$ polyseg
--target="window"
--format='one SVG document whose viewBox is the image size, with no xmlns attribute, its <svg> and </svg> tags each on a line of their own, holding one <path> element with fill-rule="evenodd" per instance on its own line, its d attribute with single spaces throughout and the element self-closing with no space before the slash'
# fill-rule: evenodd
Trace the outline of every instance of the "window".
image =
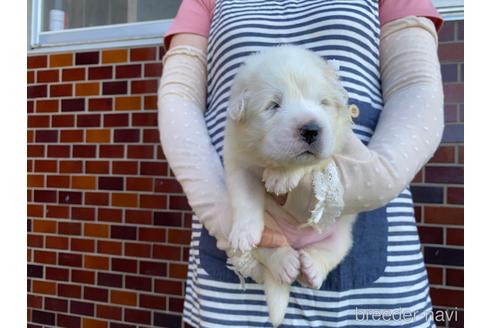
<svg viewBox="0 0 492 328">
<path fill-rule="evenodd" d="M 181 2 L 180 0 L 33 0 L 30 9 L 32 13 L 30 45 L 32 48 L 62 46 L 68 45 L 82 47 L 97 43 L 115 43 L 120 45 L 124 42 L 135 44 L 146 44 L 162 42 L 162 37 L 169 26 L 178 9 Z"/>
<path fill-rule="evenodd" d="M 162 42 L 162 37 L 170 25 L 179 7 L 181 0 L 28 0 L 28 10 L 30 14 L 29 23 L 28 48 L 35 51 L 59 50 L 63 48 L 78 49 L 148 45 L 154 45 Z M 432 0 L 436 7 L 446 20 L 456 20 L 463 19 L 464 0 Z"/>
</svg>

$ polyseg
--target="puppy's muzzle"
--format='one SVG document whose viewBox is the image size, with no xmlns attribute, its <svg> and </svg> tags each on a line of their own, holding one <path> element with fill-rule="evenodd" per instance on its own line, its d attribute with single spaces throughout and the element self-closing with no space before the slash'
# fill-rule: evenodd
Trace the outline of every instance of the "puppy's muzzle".
<svg viewBox="0 0 492 328">
<path fill-rule="evenodd" d="M 314 122 L 309 122 L 301 127 L 300 130 L 300 134 L 302 138 L 303 141 L 310 145 L 315 142 L 321 132 L 321 129 L 319 125 Z"/>
</svg>

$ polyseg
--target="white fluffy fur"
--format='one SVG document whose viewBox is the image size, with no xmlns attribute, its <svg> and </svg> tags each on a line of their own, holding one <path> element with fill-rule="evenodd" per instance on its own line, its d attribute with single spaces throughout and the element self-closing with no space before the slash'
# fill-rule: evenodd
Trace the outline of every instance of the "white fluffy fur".
<svg viewBox="0 0 492 328">
<path fill-rule="evenodd" d="M 271 199 L 267 197 L 266 191 L 283 194 L 293 190 L 302 178 L 313 170 L 325 167 L 329 162 L 332 155 L 341 149 L 344 139 L 351 127 L 351 119 L 347 104 L 347 95 L 340 83 L 333 67 L 320 57 L 311 52 L 295 46 L 281 46 L 267 49 L 248 58 L 237 74 L 232 87 L 224 147 L 224 160 L 227 186 L 230 193 L 233 212 L 233 224 L 229 239 L 234 251 L 252 252 L 258 266 L 249 270 L 255 280 L 264 283 L 266 297 L 272 324 L 277 327 L 283 320 L 289 299 L 290 285 L 296 279 L 306 287 L 319 288 L 329 272 L 341 262 L 352 246 L 352 226 L 356 216 L 346 216 L 339 218 L 335 224 L 335 232 L 329 240 L 316 243 L 298 251 L 289 246 L 277 248 L 254 248 L 259 242 L 265 225 L 276 229 L 275 221 L 270 217 L 264 215 L 265 208 Z M 312 121 L 321 128 L 315 142 L 309 143 L 300 135 L 301 128 Z M 297 218 L 300 224 L 305 223 L 308 218 Z"/>
</svg>

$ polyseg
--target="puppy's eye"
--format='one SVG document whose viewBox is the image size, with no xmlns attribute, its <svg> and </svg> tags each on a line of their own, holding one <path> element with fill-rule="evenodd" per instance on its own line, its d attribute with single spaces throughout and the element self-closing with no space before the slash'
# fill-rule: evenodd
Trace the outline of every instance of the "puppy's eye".
<svg viewBox="0 0 492 328">
<path fill-rule="evenodd" d="M 268 105 L 267 110 L 275 110 L 275 111 L 279 109 L 280 108 L 280 104 L 274 101 L 273 101 Z"/>
<path fill-rule="evenodd" d="M 333 103 L 329 100 L 327 99 L 323 99 L 320 101 L 320 105 L 325 106 L 331 106 L 332 104 Z"/>
</svg>

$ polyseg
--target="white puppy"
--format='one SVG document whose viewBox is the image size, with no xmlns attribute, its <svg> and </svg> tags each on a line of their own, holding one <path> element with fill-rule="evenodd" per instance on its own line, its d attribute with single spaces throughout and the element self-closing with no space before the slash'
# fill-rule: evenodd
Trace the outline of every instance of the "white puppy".
<svg viewBox="0 0 492 328">
<path fill-rule="evenodd" d="M 331 156 L 341 149 L 345 137 L 351 128 L 351 118 L 347 103 L 348 96 L 338 80 L 334 67 L 314 53 L 295 46 L 282 46 L 269 48 L 248 58 L 235 77 L 231 91 L 224 147 L 224 162 L 228 189 L 230 193 L 233 212 L 233 224 L 229 240 L 235 252 L 229 251 L 231 264 L 240 267 L 246 253 L 256 264 L 243 273 L 264 284 L 271 322 L 277 327 L 283 320 L 288 303 L 291 283 L 297 279 L 304 285 L 313 288 L 319 288 L 329 272 L 341 262 L 352 246 L 352 226 L 356 216 L 342 216 L 332 225 L 319 223 L 323 233 L 329 230 L 327 237 L 298 250 L 288 246 L 277 248 L 256 248 L 265 225 L 281 231 L 283 227 L 265 213 L 265 209 L 272 200 L 265 191 L 281 194 L 293 191 L 288 197 L 295 196 L 295 188 L 303 178 L 315 171 L 322 171 L 329 165 Z M 301 225 L 308 222 L 309 217 L 303 217 L 293 224 Z"/>
</svg>

